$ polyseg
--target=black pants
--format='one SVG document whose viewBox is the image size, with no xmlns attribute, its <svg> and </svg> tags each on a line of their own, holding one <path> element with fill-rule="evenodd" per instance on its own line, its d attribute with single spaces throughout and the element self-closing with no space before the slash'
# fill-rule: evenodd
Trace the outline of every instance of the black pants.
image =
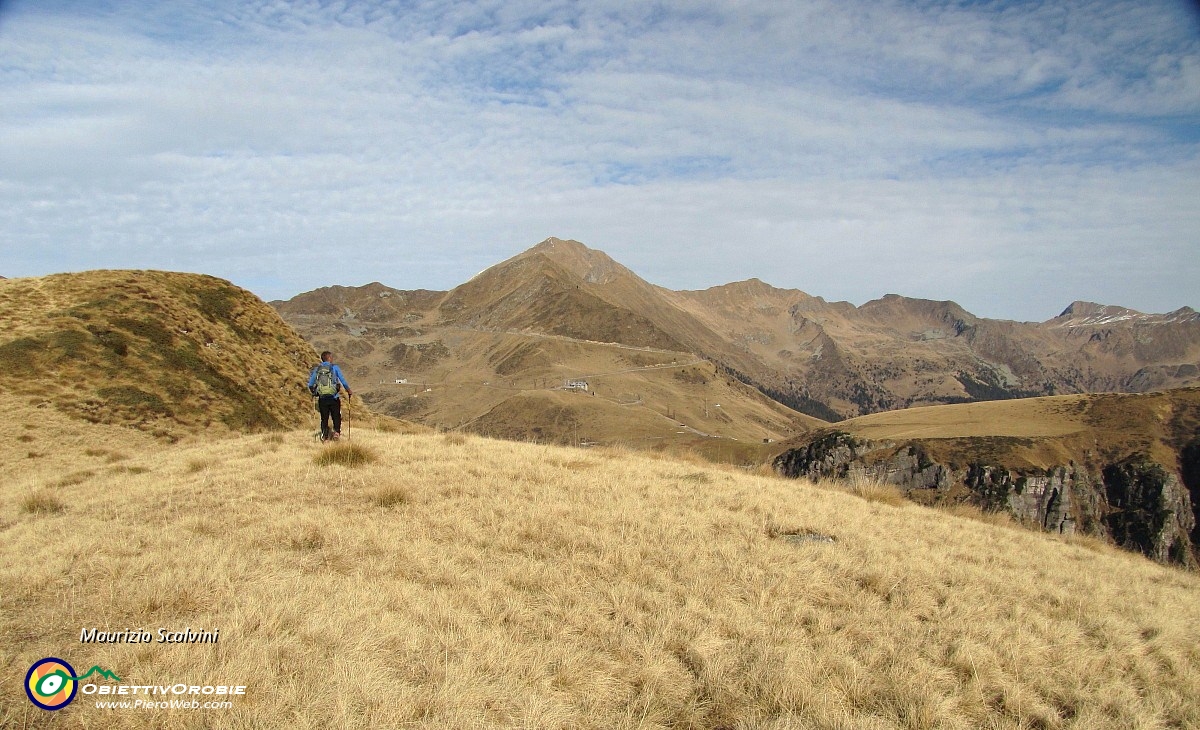
<svg viewBox="0 0 1200 730">
<path fill-rule="evenodd" d="M 318 400 L 318 407 L 321 417 L 321 432 L 323 440 L 331 437 L 331 433 L 329 429 L 329 423 L 331 416 L 333 423 L 333 432 L 340 434 L 341 430 L 341 404 L 339 398 L 332 396 L 321 396 Z"/>
</svg>

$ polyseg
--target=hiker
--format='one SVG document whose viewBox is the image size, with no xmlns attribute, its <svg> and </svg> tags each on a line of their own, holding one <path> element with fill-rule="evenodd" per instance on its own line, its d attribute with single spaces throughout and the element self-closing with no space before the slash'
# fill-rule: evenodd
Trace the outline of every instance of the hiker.
<svg viewBox="0 0 1200 730">
<path fill-rule="evenodd" d="M 344 387 L 348 399 L 352 396 L 352 391 L 338 366 L 333 363 L 331 351 L 323 351 L 321 355 L 321 363 L 313 367 L 308 380 L 308 386 L 311 393 L 318 398 L 317 406 L 321 416 L 321 441 L 336 440 L 341 437 L 341 413 L 340 390 Z M 332 431 L 328 428 L 331 417 L 333 427 Z"/>
</svg>

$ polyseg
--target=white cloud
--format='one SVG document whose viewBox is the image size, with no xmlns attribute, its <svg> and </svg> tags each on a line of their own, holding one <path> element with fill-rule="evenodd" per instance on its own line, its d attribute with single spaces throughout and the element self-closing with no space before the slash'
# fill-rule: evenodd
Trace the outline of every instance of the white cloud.
<svg viewBox="0 0 1200 730">
<path fill-rule="evenodd" d="M 206 271 L 254 285 L 266 297 L 287 296 L 318 285 L 378 280 L 404 287 L 447 287 L 549 235 L 572 236 L 606 250 L 658 284 L 694 288 L 752 276 L 857 303 L 890 292 L 958 300 L 984 315 L 1044 319 L 1075 298 L 1094 298 L 1149 310 L 1192 304 L 1200 239 L 1197 123 L 1200 119 L 1200 45 L 1172 3 L 1011 5 L 1005 9 L 895 3 L 682 2 L 643 6 L 598 2 L 339 3 L 141 4 L 77 11 L 30 3 L 12 6 L 0 26 L 0 240 L 8 276 L 101 266 L 159 267 Z"/>
</svg>

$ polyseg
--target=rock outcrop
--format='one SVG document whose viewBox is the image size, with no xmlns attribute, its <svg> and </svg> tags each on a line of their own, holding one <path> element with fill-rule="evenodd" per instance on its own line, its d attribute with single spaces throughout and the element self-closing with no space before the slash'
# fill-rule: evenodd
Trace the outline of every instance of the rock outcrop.
<svg viewBox="0 0 1200 730">
<path fill-rule="evenodd" d="M 968 502 L 987 510 L 1007 512 L 1023 523 L 1056 533 L 1095 535 L 1161 562 L 1196 568 L 1200 558 L 1194 500 L 1200 468 L 1200 442 L 1187 446 L 1180 455 L 1181 469 L 1156 462 L 1146 455 L 1133 455 L 1110 463 L 1087 465 L 1071 462 L 1046 468 L 1021 468 L 983 461 L 939 464 L 919 441 L 900 442 L 863 440 L 841 431 L 830 431 L 780 455 L 774 462 L 775 469 L 784 476 L 814 479 L 862 476 L 897 486 L 916 501 L 929 504 Z"/>
</svg>

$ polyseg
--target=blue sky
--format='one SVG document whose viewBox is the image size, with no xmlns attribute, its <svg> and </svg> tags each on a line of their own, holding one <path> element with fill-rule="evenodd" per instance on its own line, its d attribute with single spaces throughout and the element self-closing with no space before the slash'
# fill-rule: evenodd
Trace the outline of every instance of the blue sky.
<svg viewBox="0 0 1200 730">
<path fill-rule="evenodd" d="M 980 316 L 1043 321 L 1077 298 L 1159 312 L 1200 304 L 1200 14 L 1191 2 L 789 2 L 746 0 L 539 2 L 64 2 L 20 0 L 0 3 L 0 273 L 12 277 L 97 268 L 153 268 L 214 273 L 272 300 L 329 284 L 445 289 L 549 236 L 573 238 L 605 251 L 655 284 L 689 290 L 749 278 L 857 304 L 890 293 L 956 301 Z"/>
</svg>

